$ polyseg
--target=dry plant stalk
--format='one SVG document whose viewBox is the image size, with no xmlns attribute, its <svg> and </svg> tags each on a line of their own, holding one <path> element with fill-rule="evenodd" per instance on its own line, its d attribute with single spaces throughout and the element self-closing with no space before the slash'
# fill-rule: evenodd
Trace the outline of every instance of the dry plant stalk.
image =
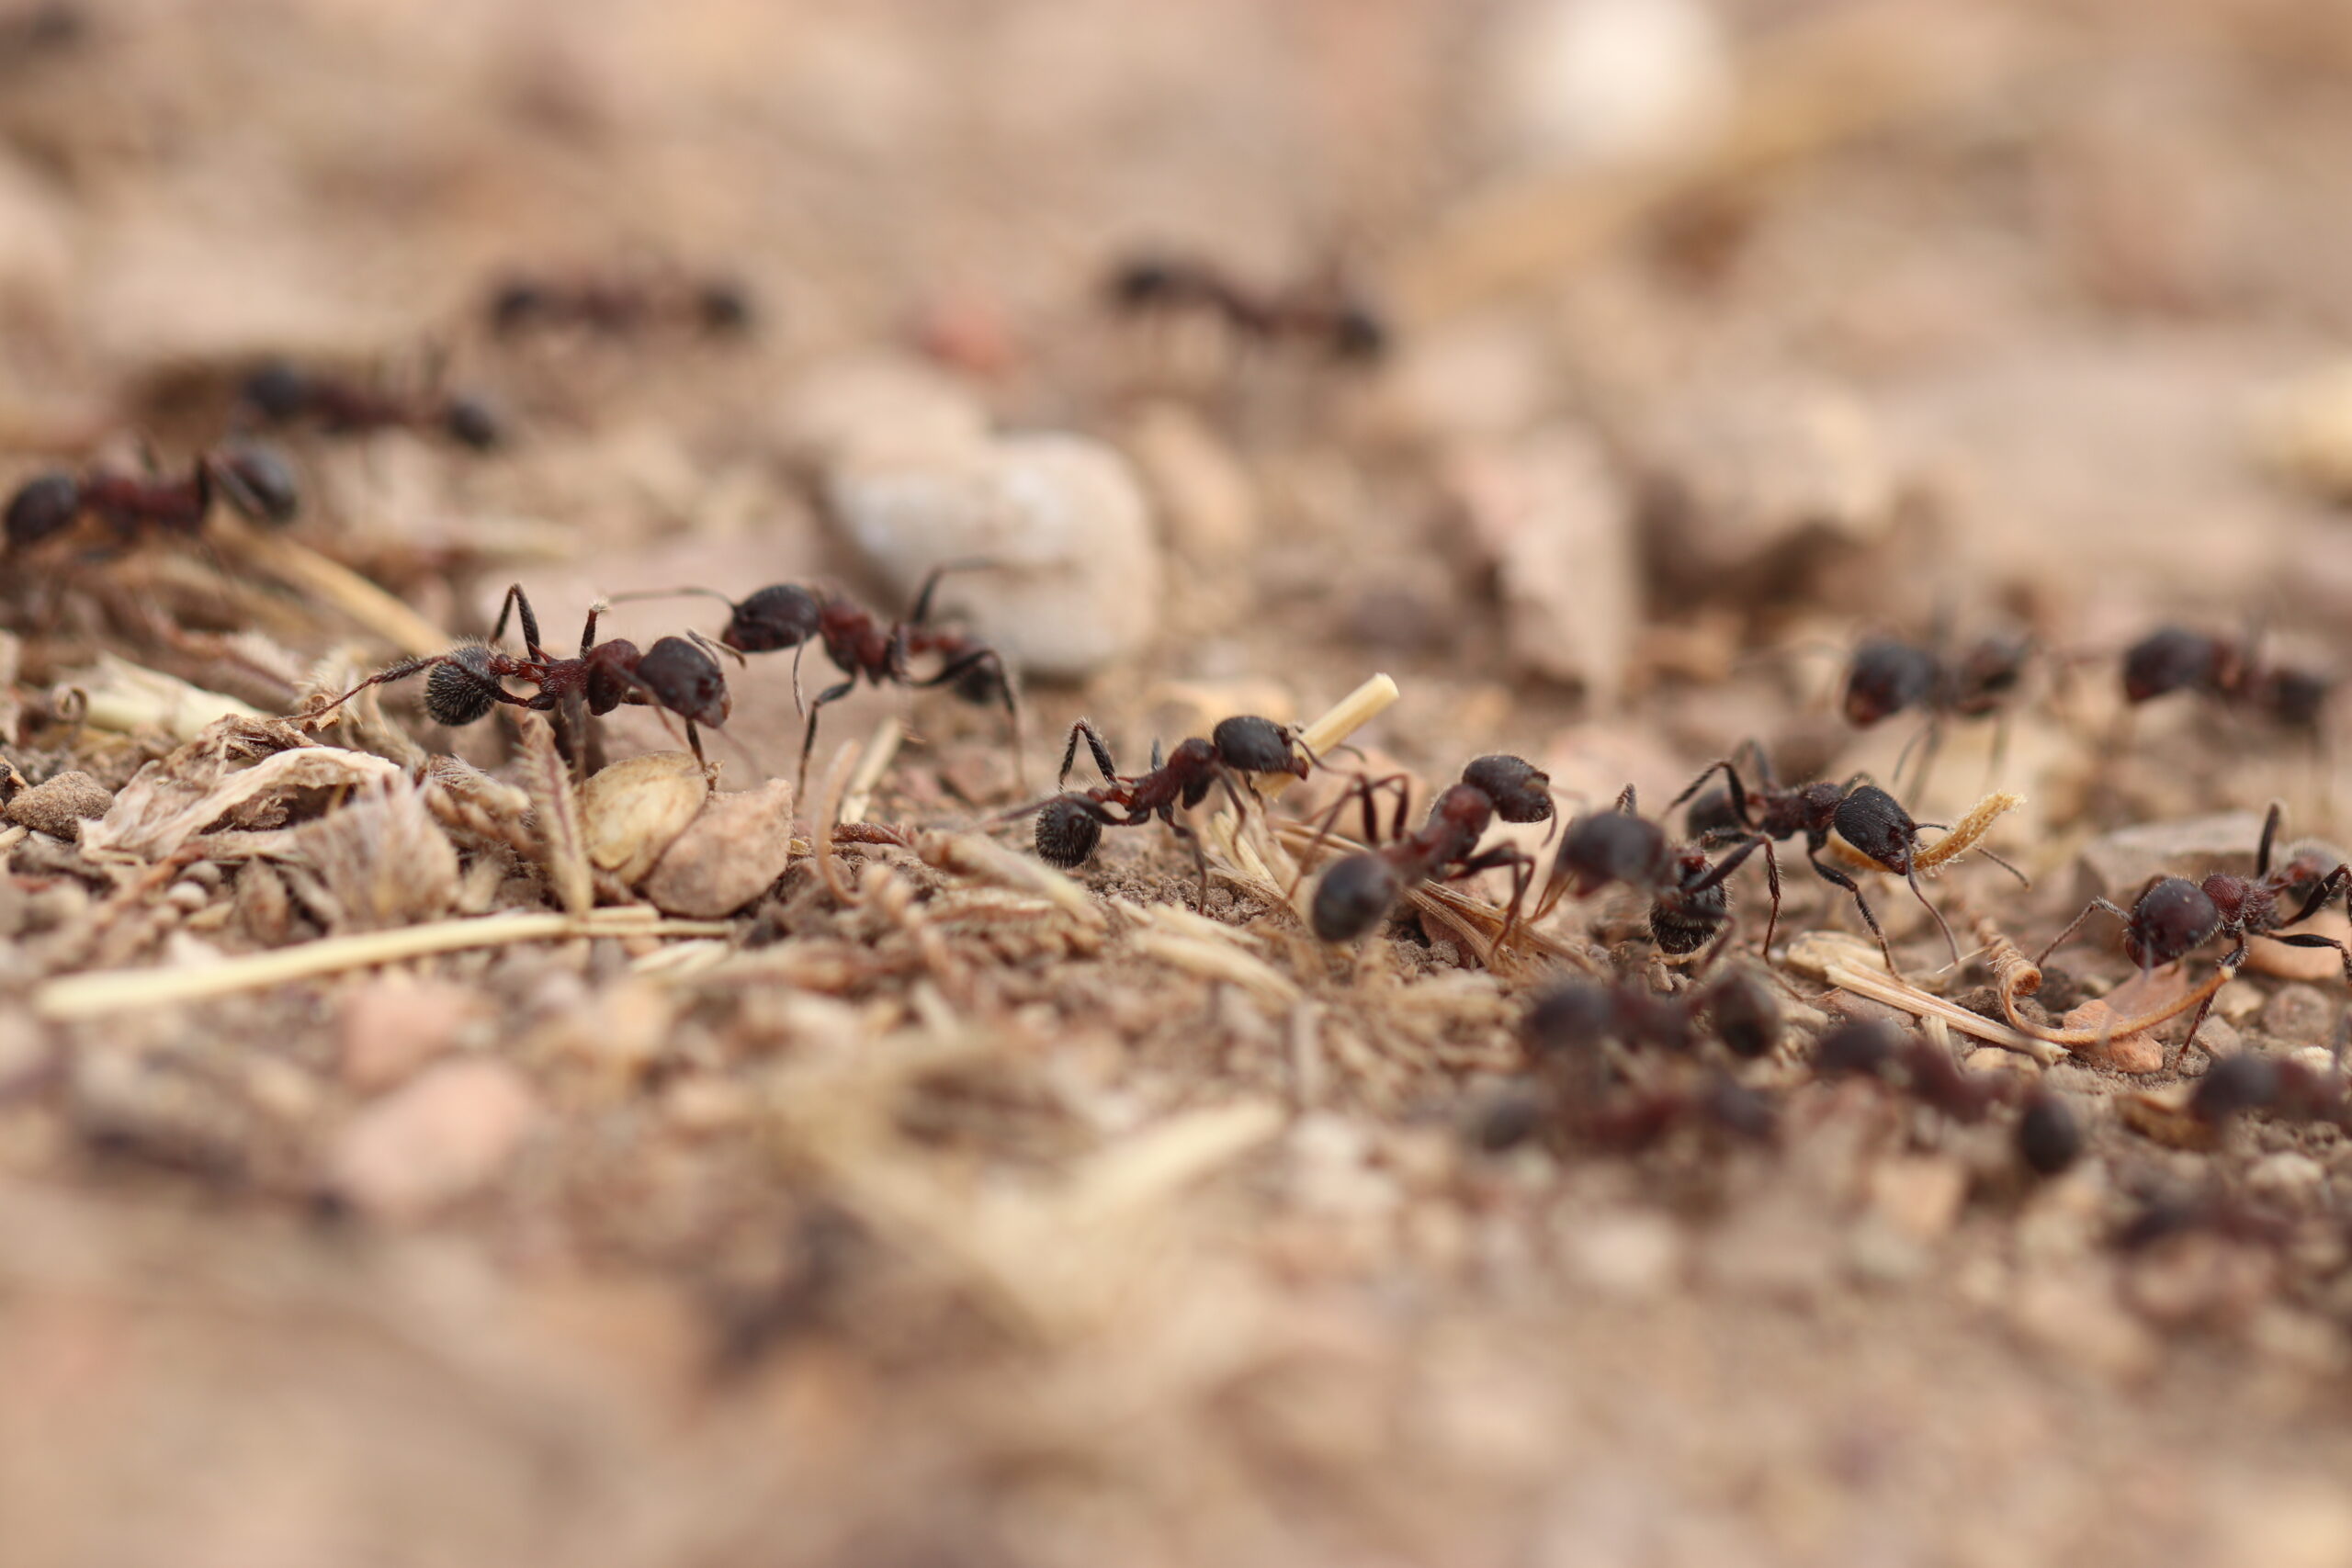
<svg viewBox="0 0 2352 1568">
<path fill-rule="evenodd" d="M 2026 797 L 2010 792 L 1996 792 L 1984 797 L 1935 843 L 1914 855 L 1913 865 L 1922 876 L 1932 877 L 1977 845 L 1999 817 L 2026 804 Z M 1886 867 L 1862 855 L 1835 835 L 1826 844 L 1827 858 L 1849 872 L 1886 874 Z"/>
<path fill-rule="evenodd" d="M 850 777 L 843 796 L 831 818 L 834 820 L 864 820 L 869 812 L 871 795 L 898 753 L 905 736 L 905 728 L 896 714 L 882 717 L 859 756 L 858 764 Z"/>
<path fill-rule="evenodd" d="M 293 540 L 254 529 L 235 516 L 216 513 L 207 526 L 218 545 L 283 581 L 328 604 L 408 655 L 426 656 L 446 652 L 457 639 L 368 580 Z"/>
<path fill-rule="evenodd" d="M 2146 1014 L 2125 1020 L 2106 1020 L 2097 1028 L 2051 1029 L 2020 1016 L 2015 998 L 2039 991 L 2042 972 L 1988 920 L 1979 921 L 1978 933 L 1986 949 L 2005 1014 L 2018 1030 L 2037 1040 L 2074 1050 L 2097 1046 L 2144 1032 L 2211 999 L 2234 976 L 2234 971 L 2219 965 L 2207 981 Z"/>
<path fill-rule="evenodd" d="M 522 778 L 532 803 L 537 832 L 537 856 L 561 907 L 570 915 L 582 915 L 594 907 L 594 887 L 571 771 L 559 752 L 551 725 L 542 715 L 526 709 L 514 716 L 523 741 Z"/>
<path fill-rule="evenodd" d="M 259 721 L 270 716 L 237 699 L 133 663 L 109 652 L 100 651 L 93 669 L 67 677 L 60 686 L 81 694 L 81 722 L 89 728 L 127 735 L 164 733 L 181 743 L 195 739 L 212 723 L 229 715 Z"/>
<path fill-rule="evenodd" d="M 2066 1052 L 2042 1037 L 2007 1027 L 1919 989 L 1894 975 L 1858 969 L 1840 964 L 1830 964 L 1823 976 L 1834 987 L 1900 1010 L 1926 1021 L 1938 1021 L 1951 1030 L 2004 1048 L 2022 1052 L 2046 1066 L 2063 1058 Z"/>
<path fill-rule="evenodd" d="M 462 950 L 531 941 L 602 937 L 716 937 L 730 933 L 726 922 L 666 920 L 648 908 L 595 910 L 582 916 L 526 911 L 446 920 L 398 930 L 326 938 L 294 947 L 225 959 L 219 963 L 174 968 L 103 971 L 49 981 L 33 991 L 32 1007 L 40 1017 L 55 1021 L 83 1019 L 288 984 L 349 970 Z"/>
</svg>

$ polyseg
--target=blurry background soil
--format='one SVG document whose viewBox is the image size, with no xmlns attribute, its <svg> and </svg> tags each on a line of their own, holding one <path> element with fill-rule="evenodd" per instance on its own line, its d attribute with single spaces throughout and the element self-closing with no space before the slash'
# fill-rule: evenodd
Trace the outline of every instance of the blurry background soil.
<svg viewBox="0 0 2352 1568">
<path fill-rule="evenodd" d="M 2039 938 L 2080 907 L 2075 850 L 2102 829 L 2286 799 L 2295 833 L 2345 834 L 2324 755 L 2188 701 L 2150 712 L 2113 748 L 2112 651 L 2172 617 L 2338 663 L 2352 600 L 2346 397 L 2322 380 L 2352 325 L 2352 9 L 2307 0 L 1533 0 L 1002 1 L 0 0 L 0 450 L 14 478 L 132 425 L 192 442 L 209 378 L 281 352 L 486 389 L 517 420 L 512 448 L 478 461 L 405 435 L 300 453 L 328 543 L 452 629 L 482 630 L 514 576 L 562 637 L 598 592 L 831 577 L 888 604 L 811 501 L 809 448 L 865 398 L 1107 438 L 1143 472 L 1166 571 L 1145 648 L 1032 696 L 1032 781 L 1083 712 L 1134 761 L 1223 705 L 1308 718 L 1378 669 L 1405 689 L 1366 743 L 1439 783 L 1480 750 L 1526 753 L 1571 797 L 1665 800 L 1703 762 L 1756 734 L 1797 769 L 1888 771 L 1906 728 L 1851 741 L 1825 695 L 1857 631 L 2018 624 L 2082 661 L 2021 720 L 2009 768 L 2034 805 L 1995 840 L 2040 877 L 2030 899 L 1971 865 L 1951 896 Z M 2342 1276 L 2288 1298 L 2245 1257 L 2164 1288 L 2123 1277 L 2095 1242 L 2128 1175 L 2266 1168 L 2310 1213 L 2335 1214 L 2348 1174 L 2333 1134 L 2184 1154 L 2094 1115 L 2095 1167 L 2039 1194 L 1991 1189 L 1899 1116 L 1832 1118 L 1804 1153 L 1685 1162 L 1476 1156 L 1457 1123 L 1512 1054 L 1498 994 L 1442 988 L 1422 1029 L 1405 981 L 1275 945 L 1336 1029 L 1319 1070 L 1301 1066 L 1297 1015 L 1191 976 L 1024 954 L 1004 1031 L 975 1043 L 885 996 L 775 998 L 714 1016 L 583 950 L 77 1027 L 73 1052 L 228 1052 L 233 1171 L 94 1132 L 89 1090 L 0 1098 L 0 1563 L 1055 1564 L 2352 1563 Z M 363 1102 L 352 1056 L 405 1026 L 516 1066 L 528 1134 L 498 1178 L 422 1217 L 338 1219 L 311 1199 Z M 1113 321 L 1102 280 L 1137 244 L 1205 254 L 1267 285 L 1340 270 L 1394 311 L 1396 345 L 1370 369 Z M 747 282 L 761 313 L 750 340 L 498 349 L 477 324 L 496 276 L 636 265 L 716 269 Z M 940 822 L 1013 801 L 993 718 L 931 703 L 872 819 Z M 2325 1044 L 2342 996 L 2252 980 L 2233 1024 L 2249 1047 Z M 1144 899 L 1184 897 L 1190 866 L 1157 830 L 1114 835 L 1085 881 Z M 775 662 L 736 674 L 736 739 L 778 773 L 798 746 L 786 675 Z M 1934 816 L 1979 792 L 1984 736 L 1947 748 Z M 10 972 L 0 1069 L 49 1049 Z M 827 714 L 831 741 L 865 734 L 901 700 L 865 694 Z M 612 625 L 642 642 L 707 610 L 627 604 Z M 1795 880 L 1782 931 L 1847 917 Z M 1939 951 L 1888 891 L 1906 953 Z M 2055 1069 L 2093 1107 L 2111 1077 Z M 616 750 L 665 743 L 637 714 Z"/>
</svg>

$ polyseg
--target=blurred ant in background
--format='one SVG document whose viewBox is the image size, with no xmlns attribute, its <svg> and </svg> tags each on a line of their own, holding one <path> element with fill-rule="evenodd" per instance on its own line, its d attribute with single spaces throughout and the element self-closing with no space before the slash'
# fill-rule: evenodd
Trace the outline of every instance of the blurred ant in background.
<svg viewBox="0 0 2352 1568">
<path fill-rule="evenodd" d="M 2290 730 L 2317 736 L 2335 679 L 2313 671 L 2271 663 L 2262 657 L 2258 629 L 2235 638 L 2201 633 L 2174 624 L 2158 627 L 2131 646 L 2123 656 L 2121 675 L 2124 698 L 2132 707 L 2182 690 L 2197 691 L 2232 709 L 2260 715 Z"/>
<path fill-rule="evenodd" d="M 187 473 L 176 477 L 129 474 L 99 466 L 79 474 L 60 470 L 40 474 L 24 482 L 13 494 L 4 513 L 8 548 L 20 552 L 62 533 L 86 514 L 106 526 L 120 545 L 129 546 L 144 534 L 194 537 L 199 534 L 217 497 L 254 522 L 274 525 L 290 522 L 300 508 L 300 490 L 291 467 L 274 448 L 241 442 L 218 446 L 196 458 Z"/>
<path fill-rule="evenodd" d="M 2081 1153 L 2081 1125 L 2064 1099 L 2039 1085 L 2025 1083 L 2012 1074 L 1973 1074 L 1959 1066 L 1949 1049 L 1883 1020 L 1848 1022 L 1826 1031 L 1814 1043 L 1814 1065 L 1816 1080 L 1858 1077 L 1878 1082 L 1962 1125 L 1978 1125 L 1997 1106 L 2016 1103 L 2020 1112 L 2012 1136 L 2018 1157 L 2036 1176 L 2055 1176 L 2073 1165 Z"/>
<path fill-rule="evenodd" d="M 1121 263 L 1112 272 L 1104 292 L 1113 310 L 1131 317 L 1204 316 L 1220 322 L 1238 340 L 1270 347 L 1291 343 L 1315 347 L 1338 363 L 1371 364 L 1385 356 L 1393 333 L 1377 308 L 1334 278 L 1272 290 L 1259 289 L 1238 280 L 1220 266 L 1202 259 L 1170 254 L 1142 254 Z"/>
<path fill-rule="evenodd" d="M 2037 649 L 2031 638 L 2020 636 L 1986 635 L 1955 655 L 1941 651 L 1941 636 L 1927 646 L 1888 637 L 1867 637 L 1855 649 L 1844 683 L 1841 706 L 1848 722 L 1865 729 L 1914 708 L 1926 711 L 1927 723 L 1899 754 L 1893 775 L 1898 788 L 1913 747 L 1922 748 L 1910 792 L 1915 798 L 1925 793 L 1948 720 L 1997 716 L 1989 771 L 1996 773 L 2006 754 L 2009 730 L 2009 705 Z"/>
<path fill-rule="evenodd" d="M 1423 827 L 1408 835 L 1404 829 L 1409 801 L 1408 779 L 1400 774 L 1378 779 L 1356 778 L 1326 817 L 1315 838 L 1318 844 L 1351 800 L 1361 802 L 1365 842 L 1379 842 L 1376 795 L 1392 790 L 1396 804 L 1386 845 L 1342 856 L 1323 872 L 1312 899 L 1310 923 L 1317 936 L 1327 942 L 1347 942 L 1369 933 L 1407 890 L 1423 882 L 1461 880 L 1492 869 L 1510 869 L 1514 887 L 1497 946 L 1507 941 L 1516 926 L 1538 864 L 1524 850 L 1509 843 L 1480 850 L 1477 845 L 1495 818 L 1519 825 L 1548 820 L 1555 815 L 1547 775 L 1521 758 L 1494 754 L 1467 764 L 1460 780 L 1439 795 Z"/>
<path fill-rule="evenodd" d="M 276 428 L 309 423 L 333 436 L 396 427 L 422 432 L 438 432 L 478 452 L 492 449 L 503 441 L 502 424 L 489 406 L 479 398 L 462 395 L 407 397 L 370 388 L 333 373 L 305 371 L 286 361 L 274 361 L 250 373 L 239 389 L 239 413 Z"/>
<path fill-rule="evenodd" d="M 656 329 L 689 329 L 712 338 L 741 337 L 751 331 L 756 315 L 749 290 L 738 281 L 720 277 L 693 278 L 673 274 L 600 277 L 510 276 L 495 286 L 485 310 L 492 334 L 508 340 L 530 332 L 571 329 L 607 338 L 628 338 Z"/>
<path fill-rule="evenodd" d="M 519 583 L 509 587 L 489 642 L 464 642 L 446 652 L 401 660 L 300 717 L 309 726 L 368 689 L 429 671 L 424 706 L 434 722 L 458 728 L 482 719 L 497 704 L 570 716 L 564 749 L 577 764 L 586 754 L 581 714 L 601 717 L 626 705 L 649 705 L 682 717 L 688 744 L 698 762 L 705 761 L 697 726 L 722 731 L 731 706 L 722 668 L 700 640 L 667 635 L 642 651 L 627 639 L 595 640 L 602 604 L 588 609 L 578 657 L 558 658 L 543 649 L 536 614 Z M 495 647 L 518 612 L 526 652 L 519 658 Z M 538 689 L 527 698 L 506 690 L 504 679 L 529 681 Z"/>
<path fill-rule="evenodd" d="M 794 682 L 797 705 L 800 695 L 799 653 L 814 638 L 845 677 L 805 705 L 808 718 L 797 777 L 803 789 L 822 706 L 849 695 L 861 677 L 875 686 L 893 684 L 917 689 L 947 686 L 959 700 L 976 705 L 1002 705 L 1012 723 L 1016 772 L 1021 771 L 1021 714 L 1013 681 L 1000 652 L 967 633 L 934 628 L 928 624 L 933 599 L 942 579 L 952 571 L 985 569 L 990 561 L 944 562 L 927 574 L 909 616 L 888 624 L 844 596 L 792 584 L 770 585 L 738 602 L 712 589 L 688 588 L 616 594 L 616 602 L 688 594 L 712 597 L 730 604 L 730 618 L 718 641 L 741 654 L 795 649 Z M 917 680 L 910 671 L 910 658 L 936 655 L 943 662 L 934 674 Z"/>
</svg>

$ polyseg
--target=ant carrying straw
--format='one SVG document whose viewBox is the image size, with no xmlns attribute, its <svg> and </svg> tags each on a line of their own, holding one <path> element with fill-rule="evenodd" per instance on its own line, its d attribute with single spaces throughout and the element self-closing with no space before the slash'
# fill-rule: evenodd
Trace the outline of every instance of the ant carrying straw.
<svg viewBox="0 0 2352 1568">
<path fill-rule="evenodd" d="M 456 728 L 473 724 L 501 703 L 538 712 L 574 711 L 573 704 L 600 717 L 625 705 L 649 705 L 684 719 L 686 740 L 697 761 L 706 763 L 697 726 L 722 731 L 731 707 L 723 671 L 702 640 L 666 635 L 642 652 L 627 639 L 595 640 L 602 604 L 588 610 L 577 658 L 552 657 L 542 646 L 537 616 L 520 584 L 510 585 L 490 641 L 462 643 L 444 653 L 405 659 L 378 672 L 332 701 L 301 716 L 312 723 L 368 689 L 429 671 L 424 706 L 435 722 Z M 518 614 L 526 651 L 520 658 L 497 648 L 511 616 Z M 526 698 L 506 690 L 505 679 L 530 681 L 538 690 Z"/>
</svg>

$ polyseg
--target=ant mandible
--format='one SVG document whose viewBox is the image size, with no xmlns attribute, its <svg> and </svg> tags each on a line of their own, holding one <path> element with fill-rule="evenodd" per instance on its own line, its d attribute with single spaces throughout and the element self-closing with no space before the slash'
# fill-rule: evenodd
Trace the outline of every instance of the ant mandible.
<svg viewBox="0 0 2352 1568">
<path fill-rule="evenodd" d="M 474 397 L 406 398 L 363 386 L 336 375 L 305 371 L 288 362 L 277 361 L 261 366 L 247 378 L 239 393 L 240 407 L 261 421 L 277 427 L 311 420 L 331 436 L 389 428 L 436 430 L 475 451 L 493 450 L 503 438 L 500 422 L 488 404 Z"/>
<path fill-rule="evenodd" d="M 2000 716 L 1994 741 L 1993 766 L 1997 770 L 2007 742 L 2007 702 L 2018 690 L 2036 648 L 2030 637 L 1987 635 L 1953 658 L 1935 649 L 1888 637 L 1865 638 L 1855 649 L 1843 691 L 1841 708 L 1849 722 L 1864 729 L 1915 707 L 1926 709 L 1928 722 L 1906 745 L 1894 768 L 1898 783 L 1912 747 L 1925 742 L 1912 791 L 1923 793 L 1948 720 Z"/>
<path fill-rule="evenodd" d="M 910 616 L 888 624 L 844 596 L 788 583 L 761 588 L 739 603 L 714 590 L 692 588 L 620 594 L 617 601 L 695 593 L 730 604 L 730 619 L 718 638 L 723 645 L 743 654 L 795 649 L 795 694 L 798 694 L 798 653 L 814 638 L 846 678 L 821 692 L 809 703 L 798 773 L 803 787 L 822 706 L 851 694 L 861 676 L 873 685 L 899 684 L 915 689 L 948 686 L 960 700 L 978 706 L 1002 703 L 1012 723 L 1018 768 L 1021 713 L 1013 682 L 1001 653 L 967 633 L 934 628 L 928 624 L 933 596 L 943 578 L 952 571 L 986 568 L 988 560 L 944 562 L 924 578 Z M 937 655 L 944 662 L 934 674 L 917 681 L 910 672 L 910 657 Z"/>
<path fill-rule="evenodd" d="M 1349 854 L 1333 863 L 1318 881 L 1310 908 L 1310 923 L 1317 938 L 1329 942 L 1350 942 L 1372 931 L 1406 890 L 1423 882 L 1461 880 L 1490 869 L 1510 868 L 1514 886 L 1498 945 L 1510 937 L 1538 865 L 1533 858 L 1517 845 L 1502 844 L 1482 851 L 1476 847 L 1495 818 L 1518 825 L 1550 820 L 1555 813 L 1547 774 L 1521 758 L 1499 754 L 1473 760 L 1456 783 L 1439 795 L 1423 827 L 1408 835 L 1405 830 L 1408 782 L 1404 775 L 1354 780 L 1318 829 L 1317 842 L 1351 799 L 1361 801 L 1367 843 L 1378 840 L 1375 792 L 1393 790 L 1395 807 L 1386 846 Z"/>
<path fill-rule="evenodd" d="M 1803 835 L 1807 863 L 1821 878 L 1849 892 L 1893 971 L 1895 967 L 1892 948 L 1854 878 L 1818 858 L 1833 829 L 1854 850 L 1892 874 L 1903 877 L 1935 920 L 1957 964 L 1960 951 L 1948 923 L 1921 888 L 1914 862 L 1919 848 L 1919 829 L 1946 826 L 1916 822 L 1893 796 L 1859 774 L 1842 784 L 1824 780 L 1785 789 L 1775 783 L 1761 747 L 1751 745 L 1759 779 L 1753 790 L 1743 783 L 1735 756 L 1710 763 L 1670 805 L 1679 806 L 1692 798 L 1715 773 L 1722 772 L 1729 790 L 1733 832 L 1764 849 L 1771 906 L 1764 945 L 1768 956 L 1781 903 L 1781 880 L 1774 844 Z M 2023 874 L 1989 852 L 1983 852 L 2023 881 Z M 1718 829 L 1706 836 L 1710 841 L 1727 835 Z"/>
<path fill-rule="evenodd" d="M 200 531 L 217 495 L 254 522 L 282 525 L 299 510 L 300 491 L 291 468 L 274 449 L 254 443 L 225 443 L 198 457 L 187 475 L 175 478 L 130 475 L 96 468 L 80 475 L 60 470 L 40 474 L 24 482 L 11 497 L 4 516 L 6 543 L 13 549 L 26 549 L 62 532 L 85 513 L 104 524 L 126 545 L 145 530 L 192 536 Z"/>
<path fill-rule="evenodd" d="M 2219 963 L 2232 974 L 2246 960 L 2251 937 L 2263 936 L 2290 946 L 2335 948 L 2343 959 L 2346 985 L 2352 985 L 2352 949 L 2337 939 L 2312 932 L 2282 934 L 2283 929 L 2308 919 L 2352 886 L 2352 864 L 2326 866 L 2324 855 L 2300 852 L 2274 869 L 2271 859 L 2284 808 L 2275 801 L 2267 812 L 2258 845 L 2253 879 L 2216 873 L 2197 883 L 2175 875 L 2153 880 L 2128 911 L 2103 897 L 2095 897 L 2037 959 L 2037 966 L 2075 932 L 2095 912 L 2105 911 L 2123 922 L 2125 953 L 2144 973 L 2183 958 L 2216 937 L 2231 938 L 2235 945 Z M 2210 993 L 2199 1003 L 2183 1046 L 2193 1043 L 2212 1002 Z M 2306 886 L 2312 890 L 2290 914 L 2283 908 Z"/>
<path fill-rule="evenodd" d="M 2196 690 L 2226 704 L 2265 715 L 2290 729 L 2316 730 L 2335 683 L 2332 678 L 2320 672 L 2271 663 L 2261 657 L 2258 632 L 2238 638 L 2204 634 L 2174 624 L 2157 628 L 2127 649 L 2122 661 L 2122 686 L 2126 702 L 2133 706 L 2178 691 Z"/>
<path fill-rule="evenodd" d="M 1730 937 L 1732 920 L 1726 880 L 1759 846 L 1752 838 L 1711 865 L 1702 844 L 1670 845 L 1663 828 L 1638 815 L 1634 787 L 1628 784 L 1611 810 L 1583 814 L 1568 824 L 1537 910 L 1539 919 L 1566 893 L 1582 900 L 1611 885 L 1623 885 L 1651 897 L 1647 920 L 1654 940 L 1662 953 L 1681 956 L 1693 953 L 1713 941 L 1719 946 Z"/>
<path fill-rule="evenodd" d="M 1158 817 L 1191 850 L 1200 879 L 1198 908 L 1205 912 L 1208 886 L 1207 862 L 1196 832 L 1175 818 L 1177 807 L 1194 808 L 1221 783 L 1238 812 L 1244 808 L 1237 779 L 1246 784 L 1254 773 L 1283 773 L 1305 778 L 1314 760 L 1293 729 L 1257 716 L 1234 716 L 1218 722 L 1209 739 L 1187 738 L 1164 761 L 1155 742 L 1149 770 L 1142 775 L 1119 775 L 1111 750 L 1091 723 L 1082 717 L 1071 728 L 1057 783 L 1066 786 L 1082 737 L 1104 782 L 1090 791 L 1060 794 L 1038 807 L 1033 839 L 1041 859 L 1067 869 L 1082 863 L 1094 852 L 1103 827 L 1142 826 Z M 1026 814 L 1027 807 L 1008 815 Z"/>
<path fill-rule="evenodd" d="M 537 616 L 520 583 L 509 587 L 490 642 L 464 642 L 445 653 L 404 659 L 378 672 L 332 701 L 301 716 L 310 724 L 368 689 L 429 671 L 425 698 L 426 712 L 435 722 L 454 728 L 475 723 L 501 703 L 538 712 L 554 712 L 578 702 L 594 716 L 606 716 L 624 705 L 651 705 L 682 717 L 689 747 L 699 762 L 705 761 L 697 726 L 722 730 L 730 711 L 730 697 L 718 661 L 695 640 L 668 635 L 642 651 L 624 638 L 597 643 L 596 629 L 603 604 L 589 607 L 577 658 L 555 658 L 542 647 Z M 510 617 L 518 614 L 526 651 L 520 658 L 498 649 Z M 503 682 L 509 678 L 531 682 L 538 690 L 528 698 L 511 693 Z"/>
</svg>

